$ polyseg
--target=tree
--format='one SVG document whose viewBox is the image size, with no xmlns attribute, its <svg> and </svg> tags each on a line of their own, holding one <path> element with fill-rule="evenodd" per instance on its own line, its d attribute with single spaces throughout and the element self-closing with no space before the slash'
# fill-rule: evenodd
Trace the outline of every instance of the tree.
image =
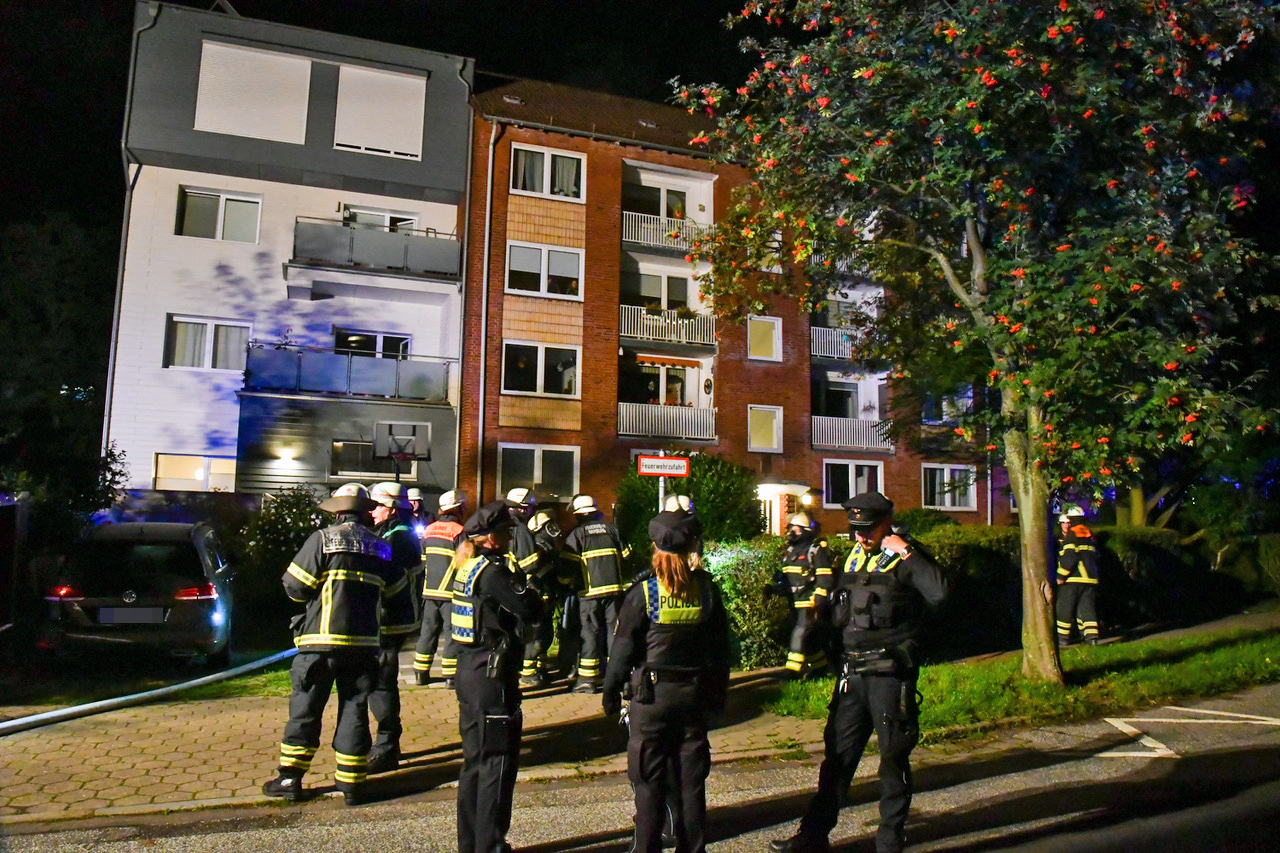
<svg viewBox="0 0 1280 853">
<path fill-rule="evenodd" d="M 1251 405 L 1252 385 L 1223 361 L 1224 328 L 1233 310 L 1275 308 L 1276 297 L 1257 291 L 1266 256 L 1233 232 L 1236 217 L 1252 203 L 1256 142 L 1277 90 L 1276 13 L 1263 0 L 1124 0 L 954 4 L 937 0 L 748 0 L 741 18 L 762 18 L 784 34 L 766 45 L 743 41 L 761 60 L 741 86 L 677 86 L 679 99 L 708 117 L 709 131 L 693 140 L 753 169 L 729 213 L 692 253 L 712 266 L 701 285 L 723 315 L 756 310 L 761 292 L 792 292 L 808 310 L 861 276 L 884 286 L 887 296 L 861 317 L 868 334 L 855 358 L 887 358 L 894 394 L 933 381 L 933 370 L 948 364 L 986 376 L 988 404 L 954 428 L 958 438 L 1004 462 L 1018 504 L 1022 554 L 1024 674 L 1035 679 L 1061 681 L 1049 596 L 1048 506 L 1056 489 L 1124 482 L 1170 448 L 1230 448 L 1247 432 L 1268 429 L 1268 414 Z"/>
</svg>

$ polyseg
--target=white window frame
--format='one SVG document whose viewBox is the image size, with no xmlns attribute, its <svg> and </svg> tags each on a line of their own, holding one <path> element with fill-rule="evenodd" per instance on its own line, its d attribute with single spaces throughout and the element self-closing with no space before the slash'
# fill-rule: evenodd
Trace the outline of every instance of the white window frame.
<svg viewBox="0 0 1280 853">
<path fill-rule="evenodd" d="M 884 465 L 882 461 L 859 459 L 826 458 L 822 459 L 822 478 L 823 508 L 828 509 L 843 509 L 842 504 L 828 502 L 826 487 L 826 469 L 828 465 L 842 465 L 848 469 L 850 497 L 856 496 L 853 479 L 855 466 L 861 466 L 877 468 L 877 475 L 878 491 L 884 494 Z"/>
<path fill-rule="evenodd" d="M 582 377 L 582 346 L 573 344 L 509 339 L 504 339 L 502 343 L 502 361 L 501 394 L 517 396 L 533 396 L 554 399 L 581 399 Z M 537 347 L 537 369 L 538 391 L 509 390 L 506 385 L 506 353 L 508 345 Z M 546 353 L 547 348 L 572 350 L 577 354 L 575 367 L 577 374 L 572 395 L 545 391 L 543 387 Z"/>
<path fill-rule="evenodd" d="M 409 211 L 400 211 L 360 205 L 344 204 L 342 210 L 344 223 L 349 227 L 380 227 L 390 232 L 413 232 L 419 230 L 419 214 Z M 356 214 L 381 218 L 381 223 L 357 223 L 350 217 Z"/>
<path fill-rule="evenodd" d="M 236 457 L 219 457 L 203 456 L 196 454 L 156 453 L 153 458 L 153 476 L 152 480 L 153 488 L 160 490 L 211 492 L 210 481 L 212 463 L 230 461 L 232 469 L 231 476 L 234 485 Z M 163 478 L 168 480 L 177 479 L 185 479 L 199 484 L 199 488 L 185 489 L 162 488 L 159 484 L 161 478 L 159 472 L 161 457 L 175 461 L 180 460 L 190 463 L 194 467 L 199 466 L 199 476 L 182 478 Z M 234 486 L 226 491 L 234 491 Z"/>
<path fill-rule="evenodd" d="M 510 161 L 508 187 L 510 194 L 585 204 L 587 190 L 587 159 L 585 154 L 558 149 L 520 143 L 512 143 Z M 543 186 L 545 190 L 541 192 L 519 189 L 514 186 L 516 173 L 515 168 L 517 150 L 523 150 L 543 153 Z M 553 157 L 563 157 L 575 159 L 580 162 L 580 184 L 578 197 L 553 194 L 552 189 L 552 169 Z"/>
<path fill-rule="evenodd" d="M 564 246 L 512 240 L 508 241 L 505 265 L 504 293 L 514 295 L 582 302 L 585 289 L 584 273 L 585 265 L 585 250 Z M 559 294 L 549 292 L 549 259 L 552 251 L 575 255 L 578 259 L 578 294 Z M 540 253 L 539 290 L 534 291 L 512 288 L 510 281 L 512 267 L 511 258 L 513 248 L 537 249 Z"/>
<path fill-rule="evenodd" d="M 326 468 L 329 481 L 343 480 L 381 480 L 393 475 L 386 471 L 339 470 L 333 473 L 333 463 L 332 452 L 334 445 L 345 445 L 366 446 L 370 448 L 371 457 L 374 444 L 373 440 L 333 438 L 330 442 L 330 463 Z M 417 478 L 419 460 L 415 458 L 409 461 L 408 466 L 401 462 L 399 474 L 402 479 L 414 482 Z"/>
<path fill-rule="evenodd" d="M 747 333 L 746 350 L 748 360 L 759 361 L 782 362 L 782 321 L 779 317 L 764 315 L 749 315 L 747 322 L 746 335 Z M 773 335 L 772 335 L 774 355 L 770 357 L 752 355 L 751 336 L 752 323 L 767 323 L 773 325 Z"/>
<path fill-rule="evenodd" d="M 354 356 L 359 357 L 392 358 L 396 360 L 406 360 L 412 353 L 412 334 L 397 332 L 384 332 L 350 327 L 334 326 L 334 350 Z M 340 333 L 369 336 L 376 339 L 374 352 L 368 353 L 338 347 L 338 337 Z M 394 356 L 383 353 L 383 348 L 387 337 L 405 339 L 405 351 Z"/>
<path fill-rule="evenodd" d="M 505 494 L 509 489 L 504 479 L 502 467 L 504 450 L 534 450 L 534 483 L 529 485 L 542 484 L 543 452 L 547 450 L 563 452 L 572 451 L 574 460 L 573 488 L 569 495 L 562 497 L 564 502 L 571 500 L 572 496 L 580 491 L 581 457 L 581 448 L 576 445 L 533 444 L 498 442 L 496 473 L 498 494 Z M 519 484 L 519 487 L 530 487 L 525 484 Z M 511 484 L 510 489 L 518 486 Z"/>
<path fill-rule="evenodd" d="M 747 409 L 747 433 L 748 451 L 755 452 L 776 453 L 780 454 L 784 452 L 783 437 L 783 407 L 777 406 L 748 404 Z M 759 446 L 752 444 L 751 414 L 756 411 L 769 411 L 775 413 L 774 425 L 775 439 L 775 446 Z"/>
<path fill-rule="evenodd" d="M 974 390 L 972 385 L 964 385 L 954 393 L 940 396 L 941 419 L 927 418 L 922 411 L 921 424 L 933 426 L 955 424 L 961 416 L 971 413 L 973 409 Z"/>
<path fill-rule="evenodd" d="M 961 464 L 931 463 L 921 463 L 921 504 L 923 508 L 952 512 L 977 512 L 977 473 L 976 466 Z M 926 474 L 928 470 L 944 470 L 945 487 L 941 497 L 947 503 L 940 505 L 926 503 Z M 960 505 L 955 502 L 962 494 L 953 490 L 954 472 L 964 470 L 969 481 L 967 490 L 962 493 L 969 505 Z"/>
<path fill-rule="evenodd" d="M 259 242 L 261 230 L 262 195 L 247 193 L 184 185 L 179 185 L 178 211 L 185 210 L 185 198 L 190 195 L 213 197 L 218 198 L 218 211 L 215 227 L 215 235 L 211 237 L 181 233 L 182 221 L 180 217 L 175 219 L 175 236 L 190 239 L 243 243 L 245 245 L 255 245 Z M 257 214 L 253 241 L 242 241 L 229 239 L 224 236 L 226 203 L 230 200 L 257 204 Z"/>
<path fill-rule="evenodd" d="M 686 283 L 685 303 L 684 308 L 695 313 L 700 305 L 697 285 L 696 274 L 687 267 L 680 268 L 648 263 L 639 263 L 637 269 L 631 272 L 638 276 L 652 276 L 660 279 L 660 288 L 659 309 L 664 310 L 680 310 L 670 307 L 670 296 L 669 287 L 671 278 L 683 278 Z"/>
<path fill-rule="evenodd" d="M 213 366 L 213 353 L 217 327 L 234 327 L 247 329 L 246 340 L 252 340 L 252 326 L 250 322 L 231 319 L 202 317 L 186 315 L 171 314 L 166 317 L 166 321 L 162 361 L 164 369 L 184 371 L 226 373 L 243 372 L 244 368 L 226 368 Z M 172 325 L 177 322 L 206 325 L 204 352 L 201 365 L 197 366 L 170 364 L 169 348 L 172 334 Z"/>
</svg>

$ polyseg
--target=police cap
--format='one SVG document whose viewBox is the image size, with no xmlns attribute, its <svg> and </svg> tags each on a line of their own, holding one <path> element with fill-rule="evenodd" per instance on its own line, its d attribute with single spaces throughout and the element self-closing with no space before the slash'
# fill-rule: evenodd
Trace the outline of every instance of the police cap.
<svg viewBox="0 0 1280 853">
<path fill-rule="evenodd" d="M 679 511 L 663 511 L 654 517 L 649 524 L 649 536 L 658 550 L 671 553 L 682 553 L 691 550 L 700 534 L 700 525 L 696 517 L 688 513 Z"/>
<path fill-rule="evenodd" d="M 482 506 L 467 519 L 463 527 L 464 534 L 469 537 L 476 537 L 485 535 L 512 527 L 514 523 L 508 511 L 509 505 L 504 499 L 490 502 Z"/>
<path fill-rule="evenodd" d="M 849 526 L 854 529 L 866 529 L 873 528 L 882 521 L 893 516 L 893 503 L 880 493 L 876 491 L 870 491 L 858 495 L 841 504 L 848 512 L 848 518 Z"/>
</svg>

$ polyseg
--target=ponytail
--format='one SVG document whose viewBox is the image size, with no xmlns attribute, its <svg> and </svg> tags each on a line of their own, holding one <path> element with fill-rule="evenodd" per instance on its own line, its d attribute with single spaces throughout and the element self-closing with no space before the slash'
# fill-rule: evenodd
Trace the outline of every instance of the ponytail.
<svg viewBox="0 0 1280 853">
<path fill-rule="evenodd" d="M 665 552 L 655 548 L 652 560 L 652 565 L 655 575 L 663 587 L 678 598 L 687 598 L 692 590 L 692 573 L 695 567 L 691 564 L 690 555 Z"/>
</svg>

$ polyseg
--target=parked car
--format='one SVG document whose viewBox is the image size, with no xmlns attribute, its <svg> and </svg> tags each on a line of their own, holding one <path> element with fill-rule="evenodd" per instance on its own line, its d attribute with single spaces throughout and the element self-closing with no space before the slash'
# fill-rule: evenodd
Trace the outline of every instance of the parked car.
<svg viewBox="0 0 1280 853">
<path fill-rule="evenodd" d="M 221 668 L 229 664 L 231 623 L 230 582 L 235 574 L 213 529 L 208 524 L 154 523 L 120 523 L 95 527 L 70 548 L 53 584 L 45 591 L 48 610 L 40 647 L 48 651 L 65 652 L 138 646 L 176 657 L 204 655 L 210 666 Z"/>
</svg>

